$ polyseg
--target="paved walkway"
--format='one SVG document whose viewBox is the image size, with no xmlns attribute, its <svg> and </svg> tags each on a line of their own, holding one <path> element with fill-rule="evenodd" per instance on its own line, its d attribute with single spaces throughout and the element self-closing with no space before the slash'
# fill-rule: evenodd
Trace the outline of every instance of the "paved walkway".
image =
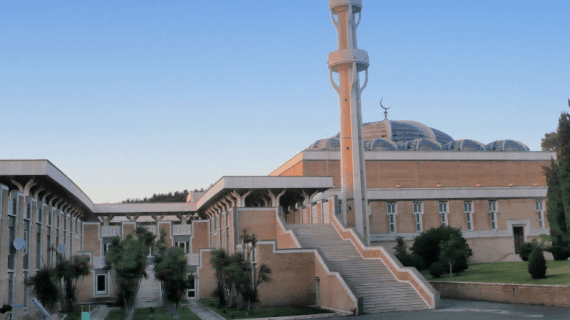
<svg viewBox="0 0 570 320">
<path fill-rule="evenodd" d="M 570 308 L 541 306 L 535 305 L 509 304 L 478 301 L 471 301 L 447 299 L 442 299 L 442 308 L 434 310 L 415 311 L 407 312 L 393 312 L 336 318 L 340 320 L 374 320 L 378 319 L 401 320 L 415 319 L 430 320 L 450 319 L 473 320 L 485 319 L 486 320 L 514 320 L 539 318 L 542 319 L 570 319 Z M 329 318 L 325 320 L 335 320 L 335 318 Z"/>
<path fill-rule="evenodd" d="M 104 320 L 107 315 L 110 311 L 111 310 L 109 307 L 108 309 L 106 305 L 99 305 L 96 309 L 92 311 L 91 316 L 91 320 Z"/>
<path fill-rule="evenodd" d="M 191 301 L 190 299 L 189 309 L 201 319 L 204 320 L 226 320 L 214 312 L 207 308 L 201 305 L 196 299 L 192 299 Z"/>
</svg>

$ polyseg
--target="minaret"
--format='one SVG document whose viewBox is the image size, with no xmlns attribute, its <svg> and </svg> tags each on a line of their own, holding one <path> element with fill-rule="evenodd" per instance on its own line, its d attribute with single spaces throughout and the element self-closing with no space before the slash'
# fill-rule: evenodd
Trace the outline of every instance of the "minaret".
<svg viewBox="0 0 570 320">
<path fill-rule="evenodd" d="M 330 79 L 333 86 L 339 95 L 340 107 L 340 146 L 342 190 L 341 197 L 341 216 L 348 227 L 355 227 L 367 245 L 369 245 L 369 219 L 366 192 L 366 176 L 362 126 L 361 103 L 361 94 L 367 85 L 369 61 L 367 52 L 357 48 L 357 35 L 356 31 L 361 19 L 362 0 L 329 0 L 332 21 L 338 32 L 338 50 L 331 52 L 328 58 L 328 65 L 330 72 Z M 359 74 L 363 70 L 365 74 L 364 85 L 360 85 Z M 339 74 L 339 86 L 334 82 L 333 71 Z"/>
</svg>

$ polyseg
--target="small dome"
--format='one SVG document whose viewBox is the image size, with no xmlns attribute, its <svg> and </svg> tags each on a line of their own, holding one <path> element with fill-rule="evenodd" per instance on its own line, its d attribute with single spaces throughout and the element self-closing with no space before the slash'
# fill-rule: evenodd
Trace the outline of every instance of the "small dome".
<svg viewBox="0 0 570 320">
<path fill-rule="evenodd" d="M 365 140 L 364 142 L 365 150 L 368 151 L 396 151 L 400 149 L 398 145 L 395 142 L 384 139 L 378 138 L 377 139 L 371 140 Z"/>
<path fill-rule="evenodd" d="M 455 151 L 486 151 L 486 146 L 482 143 L 478 141 L 469 139 L 462 139 L 460 140 L 455 140 L 448 143 L 444 146 L 444 150 Z"/>
<path fill-rule="evenodd" d="M 421 139 L 416 139 L 409 141 L 407 141 L 404 145 L 404 150 L 419 151 L 439 151 L 443 150 L 443 149 L 442 145 L 438 142 L 433 140 L 420 138 Z"/>
<path fill-rule="evenodd" d="M 504 151 L 511 152 L 516 151 L 520 152 L 529 151 L 531 150 L 524 144 L 518 141 L 514 140 L 510 140 L 506 139 L 508 140 L 500 140 L 492 142 L 486 145 L 486 150 L 489 151 Z"/>
<path fill-rule="evenodd" d="M 340 150 L 340 143 L 339 139 L 333 138 L 327 138 L 329 139 L 324 139 L 318 140 L 307 148 L 307 150 L 328 151 L 336 151 Z"/>
</svg>

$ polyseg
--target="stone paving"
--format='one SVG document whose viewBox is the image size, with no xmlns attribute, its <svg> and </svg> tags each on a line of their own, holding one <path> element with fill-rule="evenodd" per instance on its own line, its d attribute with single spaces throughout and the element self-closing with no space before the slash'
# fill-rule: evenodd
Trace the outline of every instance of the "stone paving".
<svg viewBox="0 0 570 320">
<path fill-rule="evenodd" d="M 92 311 L 91 316 L 91 320 L 104 320 L 107 315 L 110 311 L 111 310 L 109 307 L 108 309 L 106 305 L 99 305 L 96 309 Z"/>
</svg>

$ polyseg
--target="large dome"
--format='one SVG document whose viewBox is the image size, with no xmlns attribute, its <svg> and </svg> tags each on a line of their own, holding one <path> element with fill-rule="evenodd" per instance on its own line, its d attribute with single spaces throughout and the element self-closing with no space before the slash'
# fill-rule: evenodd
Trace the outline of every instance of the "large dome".
<svg viewBox="0 0 570 320">
<path fill-rule="evenodd" d="M 499 140 L 486 145 L 478 141 L 469 139 L 455 140 L 450 136 L 442 131 L 430 127 L 420 122 L 405 120 L 398 121 L 385 119 L 383 121 L 371 122 L 363 124 L 363 131 L 364 147 L 366 151 L 395 151 L 399 150 L 420 151 L 530 151 L 527 146 L 517 141 L 511 140 Z M 330 138 L 321 139 L 310 145 L 306 150 L 326 151 L 338 151 L 340 148 L 340 132 L 334 136 Z"/>
</svg>

